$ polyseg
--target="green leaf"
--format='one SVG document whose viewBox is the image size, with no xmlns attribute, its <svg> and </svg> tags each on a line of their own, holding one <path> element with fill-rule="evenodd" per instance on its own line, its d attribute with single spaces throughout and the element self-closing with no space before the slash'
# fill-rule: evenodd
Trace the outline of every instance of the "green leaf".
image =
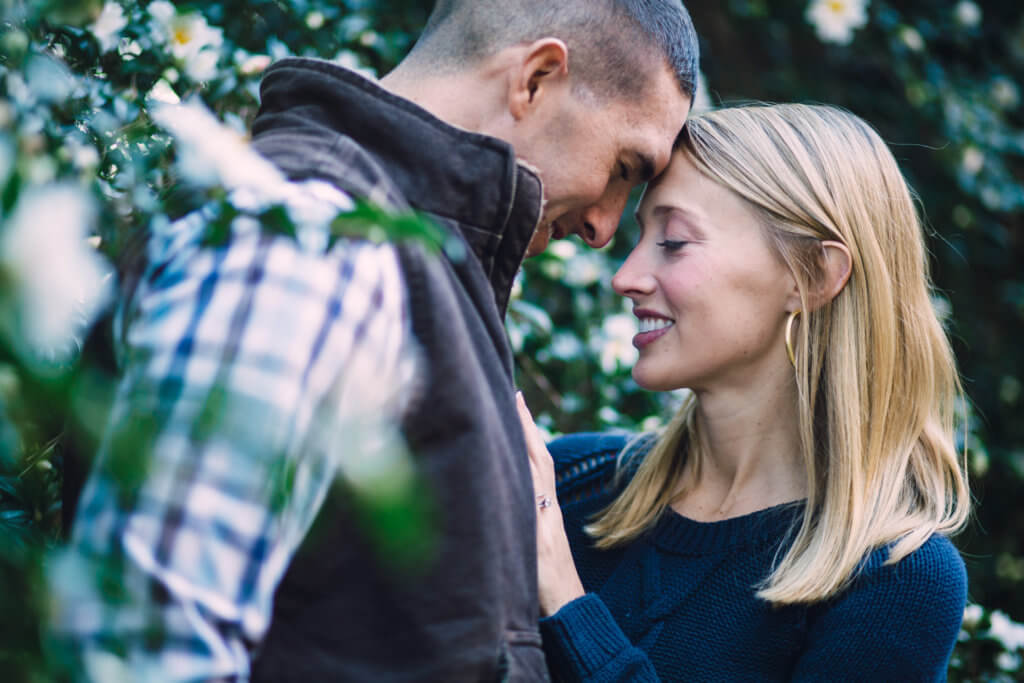
<svg viewBox="0 0 1024 683">
<path fill-rule="evenodd" d="M 201 243 L 203 247 L 216 248 L 225 246 L 230 239 L 233 221 L 242 213 L 227 201 L 223 201 L 216 207 L 215 214 L 206 224 Z"/>
<path fill-rule="evenodd" d="M 286 207 L 282 205 L 275 205 L 266 210 L 259 215 L 259 221 L 264 230 L 270 233 L 289 237 L 294 239 L 297 235 L 297 229 Z"/>
<path fill-rule="evenodd" d="M 395 242 L 415 242 L 425 247 L 428 252 L 437 254 L 446 244 L 446 233 L 427 216 L 411 211 L 400 213 L 391 212 L 363 199 L 357 199 L 353 210 L 341 214 L 331 223 L 331 246 L 340 238 L 351 238 L 366 239 L 374 243 Z"/>
</svg>

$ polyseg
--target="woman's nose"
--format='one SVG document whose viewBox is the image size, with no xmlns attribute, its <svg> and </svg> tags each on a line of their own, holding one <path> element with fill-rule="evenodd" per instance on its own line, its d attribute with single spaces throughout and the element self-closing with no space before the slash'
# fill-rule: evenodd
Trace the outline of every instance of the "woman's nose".
<svg viewBox="0 0 1024 683">
<path fill-rule="evenodd" d="M 612 287 L 615 292 L 625 297 L 636 298 L 650 294 L 655 287 L 654 279 L 649 269 L 645 267 L 644 260 L 640 251 L 640 244 L 630 252 L 625 261 L 612 278 Z"/>
</svg>

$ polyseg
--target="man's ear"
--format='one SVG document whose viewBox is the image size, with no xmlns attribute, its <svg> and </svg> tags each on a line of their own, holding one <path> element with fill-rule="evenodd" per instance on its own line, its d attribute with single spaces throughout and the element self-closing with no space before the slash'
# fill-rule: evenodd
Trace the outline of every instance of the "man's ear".
<svg viewBox="0 0 1024 683">
<path fill-rule="evenodd" d="M 819 284 L 810 295 L 810 303 L 813 311 L 832 301 L 842 290 L 846 285 L 850 277 L 852 269 L 852 257 L 849 248 L 841 242 L 829 240 L 820 242 L 821 252 L 822 279 Z"/>
<path fill-rule="evenodd" d="M 509 102 L 510 112 L 515 120 L 521 120 L 537 107 L 544 97 L 560 89 L 567 87 L 569 74 L 568 49 L 564 42 L 555 38 L 545 38 L 530 44 L 516 65 L 515 70 L 509 81 Z"/>
</svg>

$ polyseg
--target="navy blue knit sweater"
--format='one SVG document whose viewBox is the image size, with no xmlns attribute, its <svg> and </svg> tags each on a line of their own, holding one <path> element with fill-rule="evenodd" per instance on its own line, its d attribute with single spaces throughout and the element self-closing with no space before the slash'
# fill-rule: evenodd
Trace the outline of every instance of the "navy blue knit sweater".
<svg viewBox="0 0 1024 683">
<path fill-rule="evenodd" d="M 545 651 L 554 680 L 568 681 L 929 681 L 944 680 L 966 601 L 966 571 L 958 552 L 945 537 L 935 536 L 895 566 L 883 566 L 888 551 L 871 553 L 851 586 L 833 600 L 813 605 L 775 608 L 755 596 L 755 585 L 767 576 L 793 520 L 803 512 L 802 504 L 785 505 L 718 522 L 698 523 L 668 510 L 648 533 L 626 546 L 608 551 L 596 550 L 581 528 L 622 489 L 611 486 L 616 456 L 626 443 L 626 436 L 582 434 L 559 439 L 549 444 L 559 478 L 558 496 L 576 565 L 587 593 L 540 622 Z"/>
</svg>

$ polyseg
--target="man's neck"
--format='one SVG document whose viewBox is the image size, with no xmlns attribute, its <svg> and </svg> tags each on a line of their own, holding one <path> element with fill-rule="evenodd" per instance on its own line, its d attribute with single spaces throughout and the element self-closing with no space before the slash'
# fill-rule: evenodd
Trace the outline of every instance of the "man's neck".
<svg viewBox="0 0 1024 683">
<path fill-rule="evenodd" d="M 446 123 L 465 130 L 476 131 L 480 129 L 479 115 L 474 109 L 474 103 L 483 99 L 478 96 L 470 96 L 471 88 L 465 75 L 456 75 L 448 77 L 424 77 L 421 71 L 400 65 L 380 80 L 379 85 L 393 94 L 412 102 Z"/>
<path fill-rule="evenodd" d="M 416 104 L 446 123 L 464 130 L 490 135 L 494 131 L 507 127 L 509 114 L 507 105 L 510 74 L 515 73 L 515 65 L 522 60 L 524 47 L 514 46 L 501 51 L 478 64 L 453 71 L 440 71 L 409 57 L 379 81 L 379 86 Z"/>
</svg>

